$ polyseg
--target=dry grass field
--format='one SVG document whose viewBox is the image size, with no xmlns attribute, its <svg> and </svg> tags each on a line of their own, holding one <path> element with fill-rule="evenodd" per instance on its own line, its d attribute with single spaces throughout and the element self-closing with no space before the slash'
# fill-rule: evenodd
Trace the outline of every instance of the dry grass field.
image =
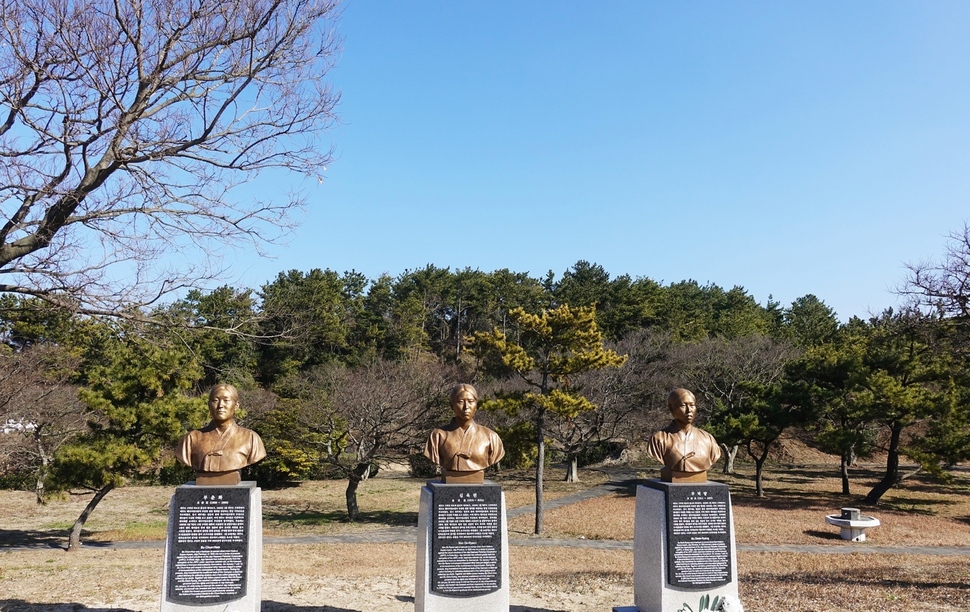
<svg viewBox="0 0 970 612">
<path fill-rule="evenodd" d="M 855 504 L 879 475 L 875 470 L 856 470 L 853 497 L 842 497 L 834 466 L 800 467 L 773 466 L 765 482 L 767 498 L 754 498 L 752 475 L 743 465 L 737 477 L 711 476 L 731 485 L 738 545 L 741 598 L 748 611 L 833 611 L 880 610 L 910 612 L 959 609 L 970 606 L 970 555 L 890 554 L 874 552 L 885 546 L 967 546 L 970 554 L 970 478 L 962 475 L 949 487 L 915 477 L 889 493 L 881 506 L 864 510 L 879 517 L 883 526 L 869 530 L 866 544 L 840 541 L 836 529 L 824 524 L 824 515 Z M 0 492 L 0 601 L 1 611 L 158 610 L 163 552 L 156 542 L 164 538 L 171 487 L 130 487 L 110 493 L 87 523 L 84 549 L 70 554 L 52 546 L 63 545 L 65 531 L 87 501 L 86 497 L 58 500 L 38 507 L 29 493 Z M 307 544 L 267 544 L 264 549 L 263 610 L 274 612 L 413 611 L 414 545 L 409 543 L 311 543 Z M 510 551 L 512 612 L 603 610 L 632 603 L 632 551 L 580 547 L 514 545 Z M 351 525 L 344 520 L 343 482 L 311 482 L 296 487 L 263 491 L 265 536 L 288 537 L 361 533 L 416 524 L 420 481 L 402 477 L 372 479 L 361 486 L 359 499 L 364 521 Z M 631 541 L 635 498 L 630 490 L 547 510 L 545 538 Z M 607 477 L 599 471 L 584 471 L 581 484 L 560 483 L 561 471 L 549 473 L 546 498 L 552 500 L 603 483 Z M 509 509 L 533 503 L 532 484 L 524 474 L 502 474 Z M 759 544 L 823 546 L 833 554 L 757 551 Z M 510 539 L 531 541 L 531 513 L 510 520 Z M 108 541 L 146 541 L 146 548 L 108 548 L 98 544 Z"/>
</svg>

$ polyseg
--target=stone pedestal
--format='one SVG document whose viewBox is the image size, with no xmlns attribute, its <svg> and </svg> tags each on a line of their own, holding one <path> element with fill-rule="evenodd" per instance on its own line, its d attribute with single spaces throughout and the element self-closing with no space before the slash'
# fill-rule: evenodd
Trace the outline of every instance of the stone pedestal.
<svg viewBox="0 0 970 612">
<path fill-rule="evenodd" d="M 261 603 L 262 535 L 261 490 L 250 480 L 234 486 L 196 486 L 193 482 L 178 487 L 171 500 L 162 587 L 161 612 L 259 612 Z"/>
<path fill-rule="evenodd" d="M 670 483 L 651 480 L 638 487 L 635 516 L 634 563 L 634 608 L 640 612 L 677 612 L 688 607 L 696 612 L 715 609 L 719 600 L 727 596 L 738 601 L 736 552 L 730 496 L 727 485 L 719 483 Z"/>
<path fill-rule="evenodd" d="M 504 494 L 498 484 L 487 482 L 477 485 L 430 482 L 422 489 L 420 501 L 416 563 L 415 612 L 509 612 L 508 537 Z"/>
<path fill-rule="evenodd" d="M 855 542 L 866 542 L 866 537 L 865 529 L 880 526 L 880 521 L 874 517 L 861 515 L 860 510 L 855 508 L 841 508 L 841 515 L 827 515 L 825 519 L 827 523 L 837 526 L 841 528 L 841 538 Z"/>
</svg>

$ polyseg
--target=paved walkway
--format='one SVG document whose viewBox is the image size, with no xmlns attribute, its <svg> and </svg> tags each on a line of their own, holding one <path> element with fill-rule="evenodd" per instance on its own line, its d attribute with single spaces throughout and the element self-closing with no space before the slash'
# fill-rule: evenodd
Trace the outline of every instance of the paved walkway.
<svg viewBox="0 0 970 612">
<path fill-rule="evenodd" d="M 775 545 L 741 544 L 736 547 L 740 552 L 779 552 L 821 554 L 912 554 L 948 556 L 970 556 L 970 547 L 926 547 L 886 546 L 838 541 L 830 545 Z M 371 532 L 330 535 L 311 535 L 288 537 L 263 537 L 264 545 L 284 544 L 345 543 L 415 543 L 417 539 L 417 526 L 393 527 Z M 586 490 L 545 502 L 545 511 L 618 492 L 633 492 L 638 481 L 634 471 L 609 470 L 609 482 Z M 633 550 L 633 541 L 537 538 L 509 539 L 510 546 L 559 547 L 569 547 L 614 550 Z M 84 547 L 129 549 L 164 548 L 165 541 L 142 541 L 138 542 L 85 542 Z M 534 513 L 534 506 L 530 505 L 507 510 L 507 517 L 511 518 Z M 0 551 L 22 550 L 46 547 L 51 545 L 0 548 Z"/>
<path fill-rule="evenodd" d="M 635 488 L 639 481 L 635 471 L 625 470 L 604 470 L 609 476 L 610 480 L 604 484 L 576 493 L 544 502 L 544 511 L 549 510 L 618 492 L 626 492 L 635 496 Z M 523 515 L 534 514 L 534 505 L 529 505 L 507 510 L 507 518 L 513 518 Z"/>
<path fill-rule="evenodd" d="M 773 553 L 782 552 L 806 554 L 895 554 L 943 556 L 970 556 L 970 547 L 908 547 L 842 543 L 830 545 L 773 545 L 741 544 L 736 548 L 741 552 L 756 552 Z M 323 543 L 415 543 L 417 538 L 415 527 L 389 529 L 368 533 L 324 536 L 268 537 L 263 540 L 264 545 L 281 544 L 289 545 Z M 633 541 L 537 538 L 509 539 L 510 546 L 553 547 L 565 547 L 610 550 L 633 550 Z M 164 547 L 164 541 L 141 541 L 137 542 L 85 542 L 85 548 L 140 549 L 156 549 Z M 40 546 L 3 548 L 4 551 L 36 549 Z"/>
</svg>

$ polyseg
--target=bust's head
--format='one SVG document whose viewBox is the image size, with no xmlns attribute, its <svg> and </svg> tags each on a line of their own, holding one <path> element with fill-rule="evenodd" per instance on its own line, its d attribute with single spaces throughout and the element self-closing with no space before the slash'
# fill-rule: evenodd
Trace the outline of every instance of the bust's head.
<svg viewBox="0 0 970 612">
<path fill-rule="evenodd" d="M 473 420 L 477 409 L 478 396 L 477 392 L 473 386 L 469 384 L 459 384 L 454 387 L 450 394 L 450 404 L 456 419 L 459 423 L 464 424 Z"/>
<path fill-rule="evenodd" d="M 691 425 L 696 416 L 696 402 L 695 397 L 688 389 L 678 388 L 672 390 L 669 394 L 667 400 L 667 405 L 672 417 L 682 428 Z"/>
<path fill-rule="evenodd" d="M 217 426 L 228 422 L 233 419 L 239 405 L 238 392 L 234 386 L 227 384 L 217 384 L 210 391 L 208 405 L 211 419 Z"/>
</svg>

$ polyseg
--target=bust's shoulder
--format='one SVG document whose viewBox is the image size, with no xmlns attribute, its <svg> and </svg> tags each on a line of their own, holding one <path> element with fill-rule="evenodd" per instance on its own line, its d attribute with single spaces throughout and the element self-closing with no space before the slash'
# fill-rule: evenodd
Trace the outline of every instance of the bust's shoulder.
<svg viewBox="0 0 970 612">
<path fill-rule="evenodd" d="M 451 433 L 456 432 L 460 427 L 456 420 L 453 420 L 445 424 L 439 426 L 433 429 L 432 432 L 433 435 L 447 435 Z"/>
<path fill-rule="evenodd" d="M 482 433 L 491 437 L 498 437 L 498 433 L 492 429 L 486 426 L 478 424 L 477 426 Z"/>
<path fill-rule="evenodd" d="M 183 439 L 184 440 L 196 440 L 202 437 L 205 433 L 205 428 L 201 429 L 194 429 L 187 432 Z"/>
</svg>

